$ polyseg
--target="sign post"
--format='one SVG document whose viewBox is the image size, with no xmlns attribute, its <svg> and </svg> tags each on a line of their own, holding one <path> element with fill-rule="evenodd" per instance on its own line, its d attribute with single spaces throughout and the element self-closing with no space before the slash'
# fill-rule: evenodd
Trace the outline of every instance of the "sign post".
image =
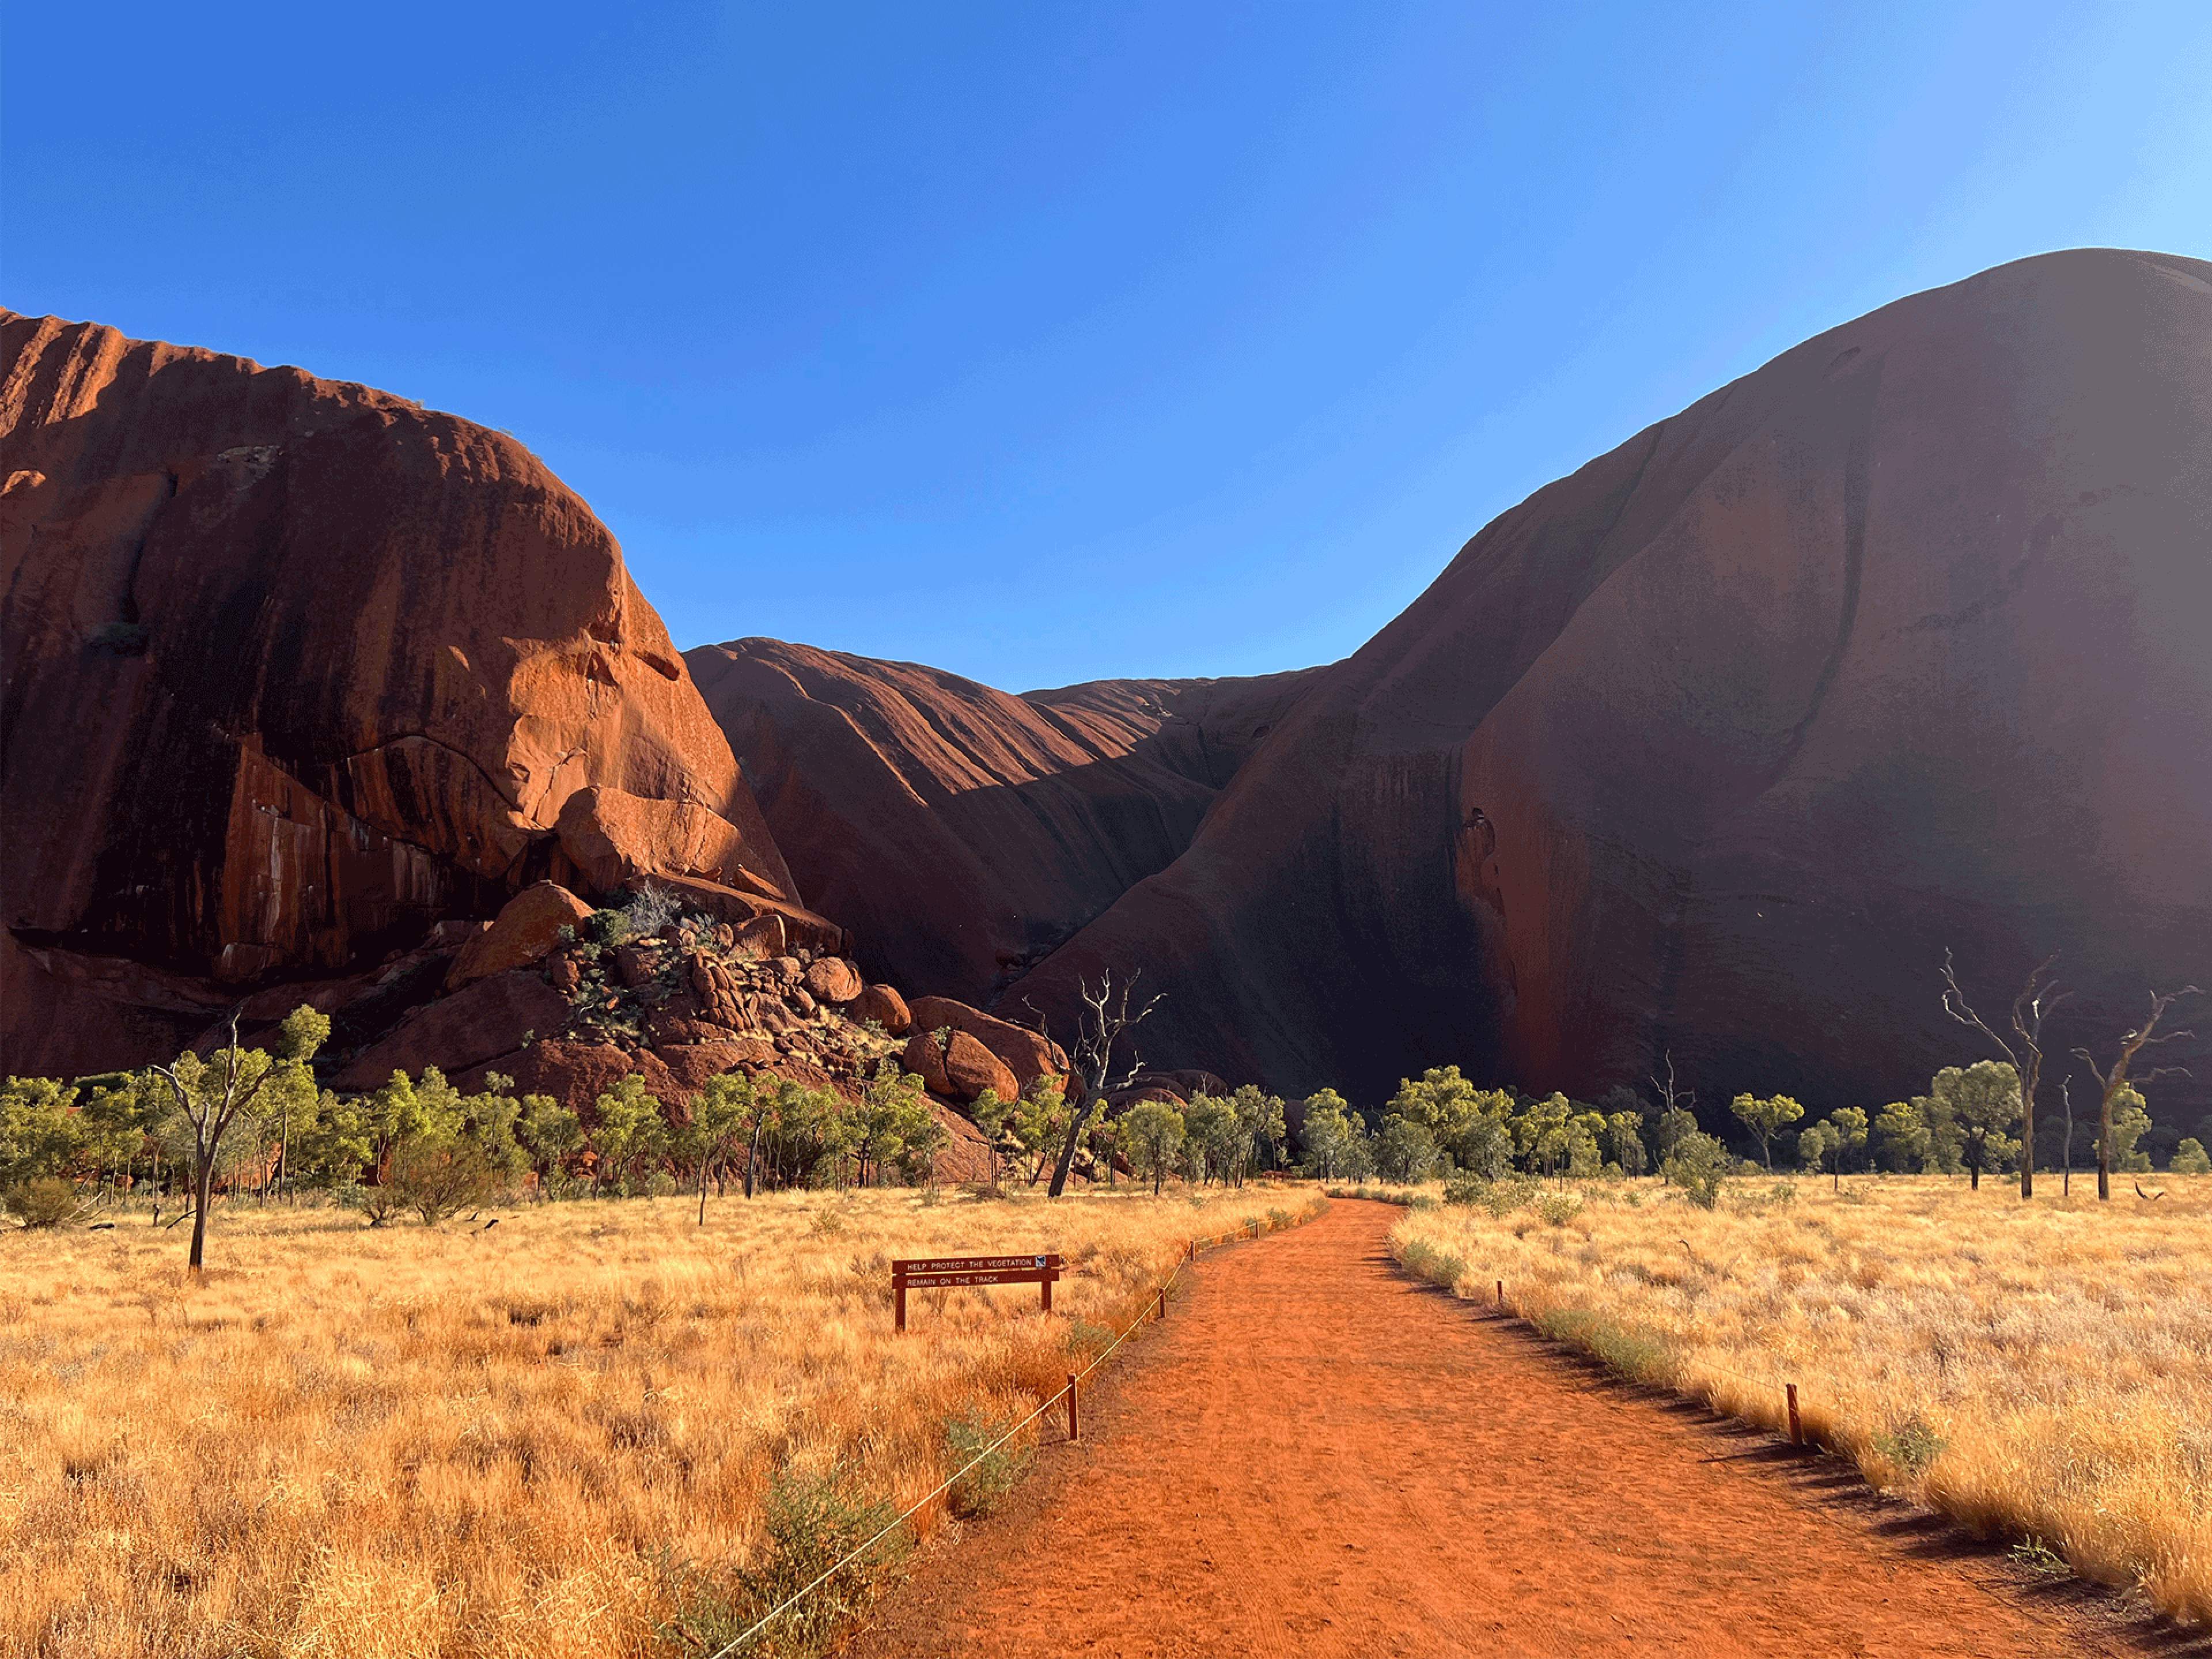
<svg viewBox="0 0 2212 1659">
<path fill-rule="evenodd" d="M 1042 1310 L 1051 1311 L 1053 1290 L 1065 1264 L 1059 1255 L 1042 1252 L 1017 1255 L 895 1260 L 891 1265 L 896 1332 L 905 1332 L 908 1291 L 1032 1283 L 1040 1285 Z"/>
</svg>

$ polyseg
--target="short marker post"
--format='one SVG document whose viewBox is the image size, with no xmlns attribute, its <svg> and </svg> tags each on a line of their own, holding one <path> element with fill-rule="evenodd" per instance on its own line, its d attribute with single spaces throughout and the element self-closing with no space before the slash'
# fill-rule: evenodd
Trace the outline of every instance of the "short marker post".
<svg viewBox="0 0 2212 1659">
<path fill-rule="evenodd" d="M 1078 1410 L 1078 1375 L 1071 1372 L 1067 1376 L 1066 1389 L 1068 1433 L 1071 1441 L 1079 1440 L 1079 1427 Z"/>
<path fill-rule="evenodd" d="M 1155 1315 L 1156 1322 L 1164 1318 L 1165 1286 L 1162 1286 L 1158 1291 Z"/>
<path fill-rule="evenodd" d="M 1503 1283 L 1502 1278 L 1496 1282 L 1496 1304 L 1498 1310 L 1502 1311 L 1505 1304 Z"/>
<path fill-rule="evenodd" d="M 1785 1386 L 1788 1420 L 1790 1442 L 1794 1446 L 1802 1446 L 1803 1443 L 1796 1385 L 1789 1382 Z"/>
</svg>

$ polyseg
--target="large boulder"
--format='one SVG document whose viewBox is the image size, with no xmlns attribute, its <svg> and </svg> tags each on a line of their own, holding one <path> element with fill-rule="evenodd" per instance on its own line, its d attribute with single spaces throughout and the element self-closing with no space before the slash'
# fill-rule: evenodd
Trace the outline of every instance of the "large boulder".
<svg viewBox="0 0 2212 1659">
<path fill-rule="evenodd" d="M 1001 1100 L 1016 1100 L 1020 1093 L 1020 1082 L 999 1057 L 966 1032 L 953 1030 L 944 1048 L 944 1066 L 951 1096 L 964 1103 L 973 1103 L 988 1090 L 994 1091 Z"/>
<path fill-rule="evenodd" d="M 489 928 L 464 943 L 449 971 L 445 988 L 451 992 L 491 975 L 530 965 L 544 959 L 560 944 L 562 929 L 573 930 L 592 914 L 592 907 L 557 884 L 542 881 L 528 886 L 505 904 Z"/>
<path fill-rule="evenodd" d="M 972 1036 L 957 1030 L 950 1030 L 941 1047 L 935 1031 L 917 1028 L 906 1046 L 901 1060 L 905 1070 L 920 1076 L 929 1092 L 964 1103 L 973 1103 L 988 1089 L 994 1091 L 1001 1100 L 1012 1101 L 1019 1097 L 1020 1086 L 1013 1074 L 999 1058 Z"/>
<path fill-rule="evenodd" d="M 824 957 L 808 965 L 802 976 L 802 985 L 811 996 L 822 1002 L 836 1006 L 851 1003 L 861 995 L 865 983 L 851 963 L 837 957 Z"/>
<path fill-rule="evenodd" d="M 911 1012 L 902 996 L 891 986 L 878 984 L 866 986 L 845 1011 L 848 1018 L 860 1024 L 873 1019 L 889 1036 L 904 1036 L 912 1029 Z"/>
<path fill-rule="evenodd" d="M 2212 264 L 2174 256 L 2083 250 L 2035 258 L 1895 303 L 1809 341 L 1540 492 L 1484 529 L 1407 611 L 1310 688 L 1236 777 L 1179 860 L 1139 886 L 1011 993 L 1063 1015 L 1083 975 L 1138 966 L 1165 998 L 1142 1031 L 1148 1057 L 1231 1069 L 1293 1096 L 1328 1084 L 1371 1103 L 1421 1066 L 1458 1061 L 1477 1076 L 1588 1097 L 1673 1063 L 1703 1102 L 1786 1091 L 1815 1109 L 1899 1098 L 1984 1047 L 1944 1016 L 1936 977 L 1948 946 L 1986 1014 L 2002 1009 L 2036 961 L 2054 951 L 2075 996 L 2054 1016 L 2055 1050 L 2125 1030 L 2150 988 L 2212 976 Z M 2193 1124 L 2212 1102 L 2212 1066 L 2150 1091 L 2167 1121 Z"/>
<path fill-rule="evenodd" d="M 913 999 L 908 1006 L 914 1029 L 927 1032 L 949 1028 L 974 1038 L 1000 1060 L 1023 1090 L 1041 1076 L 1059 1077 L 1068 1072 L 1067 1060 L 1060 1047 L 1041 1034 L 945 997 L 927 996 Z"/>
<path fill-rule="evenodd" d="M 1314 680 L 1310 669 L 1249 679 L 1104 681 L 1015 696 L 934 669 L 750 637 L 688 652 L 687 664 L 739 757 L 808 901 L 854 929 L 865 972 L 902 985 L 930 985 L 979 1003 L 1185 849 L 1223 786 Z"/>
<path fill-rule="evenodd" d="M 289 978 L 329 978 L 369 965 L 446 917 L 484 916 L 580 849 L 594 874 L 670 873 L 792 894 L 789 875 L 722 735 L 611 537 L 575 495 L 511 437 L 377 391 L 205 351 L 131 340 L 100 325 L 0 313 L 0 559 L 9 597 L 0 617 L 7 740 L 0 764 L 0 1067 L 11 1071 L 91 1069 L 153 1058 L 205 1023 L 204 1008 L 176 1009 L 161 981 L 100 967 L 118 960 L 234 995 Z"/>
</svg>

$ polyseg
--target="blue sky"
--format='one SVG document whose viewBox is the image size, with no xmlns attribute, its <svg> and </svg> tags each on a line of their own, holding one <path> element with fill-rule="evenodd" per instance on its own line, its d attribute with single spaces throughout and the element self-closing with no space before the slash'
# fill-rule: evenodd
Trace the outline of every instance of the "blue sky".
<svg viewBox="0 0 2212 1659">
<path fill-rule="evenodd" d="M 94 3 L 9 9 L 1 89 L 0 297 L 7 303 L 369 382 L 515 433 L 582 493 L 615 531 L 680 645 L 757 633 L 933 663 L 1015 689 L 1107 675 L 1252 673 L 1342 656 L 1403 607 L 1484 522 L 1537 487 L 1804 337 L 1903 294 L 2050 247 L 2109 243 L 2212 255 L 2212 5 L 1780 6 L 1157 5 L 128 7 Z"/>
</svg>

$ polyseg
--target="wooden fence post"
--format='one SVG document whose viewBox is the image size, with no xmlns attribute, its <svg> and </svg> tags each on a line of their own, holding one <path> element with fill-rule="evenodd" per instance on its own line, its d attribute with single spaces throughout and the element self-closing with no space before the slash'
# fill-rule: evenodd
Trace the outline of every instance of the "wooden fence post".
<svg viewBox="0 0 2212 1659">
<path fill-rule="evenodd" d="M 1497 1281 L 1496 1292 L 1497 1307 L 1502 1311 L 1505 1305 L 1503 1282 L 1502 1279 Z"/>
<path fill-rule="evenodd" d="M 1800 1446 L 1803 1444 L 1796 1385 L 1792 1382 L 1785 1384 L 1789 1429 L 1790 1440 L 1793 1445 Z"/>
<path fill-rule="evenodd" d="M 895 1282 L 896 1330 L 897 1334 L 904 1334 L 907 1324 L 907 1289 L 904 1282 Z"/>
<path fill-rule="evenodd" d="M 1073 1441 L 1079 1439 L 1079 1427 L 1078 1410 L 1078 1375 L 1071 1372 L 1067 1376 L 1066 1392 L 1069 1439 Z"/>
<path fill-rule="evenodd" d="M 1164 1320 L 1164 1314 L 1165 1288 L 1164 1285 L 1158 1292 L 1156 1313 L 1156 1321 Z"/>
</svg>

